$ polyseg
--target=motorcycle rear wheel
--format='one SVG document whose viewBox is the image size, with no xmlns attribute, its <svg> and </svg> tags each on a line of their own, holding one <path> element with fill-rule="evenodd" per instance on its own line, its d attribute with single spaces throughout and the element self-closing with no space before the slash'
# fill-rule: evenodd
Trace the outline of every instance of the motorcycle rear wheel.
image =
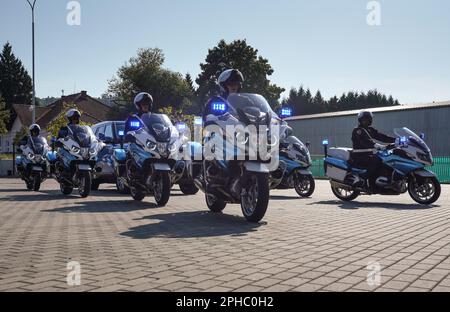
<svg viewBox="0 0 450 312">
<path fill-rule="evenodd" d="M 339 187 L 335 187 L 331 186 L 332 191 L 335 196 L 339 199 L 343 201 L 351 201 L 357 198 L 360 194 L 360 192 L 355 190 L 347 190 Z"/>
</svg>

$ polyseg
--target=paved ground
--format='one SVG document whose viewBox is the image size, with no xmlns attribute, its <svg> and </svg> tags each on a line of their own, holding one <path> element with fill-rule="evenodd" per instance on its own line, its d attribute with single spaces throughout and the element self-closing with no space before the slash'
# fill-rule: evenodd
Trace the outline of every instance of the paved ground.
<svg viewBox="0 0 450 312">
<path fill-rule="evenodd" d="M 242 218 L 239 205 L 228 206 L 222 215 L 207 213 L 203 195 L 185 196 L 175 189 L 167 207 L 155 208 L 152 197 L 139 204 L 114 192 L 111 185 L 83 200 L 75 195 L 67 197 L 61 195 L 54 181 L 46 181 L 41 192 L 37 193 L 24 191 L 24 183 L 15 179 L 0 179 L 0 291 L 234 291 L 450 291 L 450 186 L 444 186 L 442 198 L 433 207 L 422 207 L 415 204 L 407 195 L 396 197 L 363 197 L 351 204 L 344 204 L 334 198 L 326 182 L 320 180 L 315 195 L 308 199 L 298 199 L 294 191 L 274 191 L 264 222 L 257 225 L 248 223 Z M 71 261 L 79 261 L 81 268 L 81 286 L 67 286 L 67 276 L 74 277 L 67 265 Z"/>
</svg>

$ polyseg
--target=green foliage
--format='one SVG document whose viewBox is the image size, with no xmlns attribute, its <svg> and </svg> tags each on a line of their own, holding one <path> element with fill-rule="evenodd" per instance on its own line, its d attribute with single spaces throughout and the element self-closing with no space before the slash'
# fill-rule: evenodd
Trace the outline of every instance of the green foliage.
<svg viewBox="0 0 450 312">
<path fill-rule="evenodd" d="M 6 109 L 11 111 L 10 118 L 7 125 L 8 129 L 16 117 L 16 114 L 12 108 L 13 103 L 24 104 L 31 104 L 32 82 L 31 78 L 20 60 L 13 54 L 11 45 L 7 42 L 3 47 L 3 49 L 0 55 L 0 94 L 6 103 Z"/>
<path fill-rule="evenodd" d="M 376 90 L 371 90 L 366 93 L 351 92 L 345 93 L 339 98 L 335 96 L 328 100 L 324 100 L 319 90 L 313 98 L 309 89 L 305 90 L 302 85 L 298 90 L 294 88 L 290 90 L 289 97 L 282 102 L 283 105 L 290 105 L 294 111 L 294 115 L 305 115 L 350 110 L 355 110 L 369 108 L 399 105 L 398 100 L 394 100 L 392 96 L 387 97 Z"/>
<path fill-rule="evenodd" d="M 16 147 L 19 145 L 19 141 L 25 136 L 28 135 L 28 130 L 25 126 L 21 126 L 23 127 L 17 132 L 16 133 L 14 137 L 13 141 Z"/>
<path fill-rule="evenodd" d="M 10 117 L 10 111 L 6 108 L 6 104 L 3 98 L 1 96 L 0 99 L 0 134 L 5 134 L 8 132 L 7 127 Z"/>
<path fill-rule="evenodd" d="M 66 116 L 67 111 L 73 108 L 78 109 L 82 115 L 83 111 L 79 109 L 76 105 L 72 103 L 68 103 L 64 102 L 63 104 L 63 108 L 62 110 L 54 120 L 48 125 L 46 131 L 47 129 L 48 135 L 49 133 L 48 141 L 50 141 L 52 136 L 56 137 L 61 127 L 66 126 L 68 122 Z M 80 125 L 89 125 L 90 127 L 90 124 L 82 121 L 80 121 Z"/>
<path fill-rule="evenodd" d="M 197 91 L 198 101 L 201 103 L 205 103 L 209 97 L 217 92 L 217 79 L 221 72 L 232 67 L 238 69 L 243 73 L 245 80 L 242 92 L 257 93 L 263 95 L 269 102 L 272 106 L 276 105 L 279 98 L 284 89 L 273 84 L 271 84 L 267 77 L 273 74 L 274 71 L 268 61 L 268 60 L 258 55 L 258 50 L 247 44 L 246 40 L 237 40 L 228 44 L 222 39 L 216 47 L 209 50 L 206 58 L 205 63 L 200 64 L 201 72 L 196 81 L 199 87 Z"/>
<path fill-rule="evenodd" d="M 139 49 L 136 57 L 132 57 L 124 66 L 120 67 L 115 77 L 109 81 L 108 95 L 116 99 L 120 99 L 116 110 L 110 118 L 124 118 L 131 112 L 135 110 L 133 103 L 133 99 L 136 94 L 140 92 L 148 92 L 153 96 L 154 102 L 154 112 L 163 107 L 171 106 L 178 109 L 189 107 L 193 96 L 192 88 L 182 75 L 179 73 L 171 71 L 162 67 L 165 59 L 162 50 L 156 48 L 152 49 Z"/>
</svg>

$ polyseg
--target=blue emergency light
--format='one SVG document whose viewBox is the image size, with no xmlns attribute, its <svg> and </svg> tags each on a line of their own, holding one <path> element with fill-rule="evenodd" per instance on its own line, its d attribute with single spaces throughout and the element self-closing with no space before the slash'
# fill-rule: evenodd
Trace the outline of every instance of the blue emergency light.
<svg viewBox="0 0 450 312">
<path fill-rule="evenodd" d="M 291 117 L 292 115 L 292 109 L 288 107 L 285 107 L 281 109 L 281 117 Z"/>
<path fill-rule="evenodd" d="M 328 139 L 324 139 L 322 142 L 323 145 L 325 146 L 329 145 L 329 140 Z"/>
<path fill-rule="evenodd" d="M 119 130 L 118 133 L 119 136 L 124 136 L 124 130 Z"/>
<path fill-rule="evenodd" d="M 220 113 L 222 114 L 226 112 L 227 110 L 227 104 L 223 102 L 214 102 L 211 104 L 211 108 L 214 113 Z"/>
<path fill-rule="evenodd" d="M 130 128 L 135 129 L 139 129 L 141 127 L 141 123 L 139 121 L 135 120 L 136 121 L 131 121 L 130 124 Z"/>
</svg>

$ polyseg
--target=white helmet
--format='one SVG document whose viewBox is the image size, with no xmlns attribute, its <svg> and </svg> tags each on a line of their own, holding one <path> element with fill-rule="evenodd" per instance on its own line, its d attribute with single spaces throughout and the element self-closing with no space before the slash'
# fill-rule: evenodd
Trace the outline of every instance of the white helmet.
<svg viewBox="0 0 450 312">
<path fill-rule="evenodd" d="M 153 98 L 149 93 L 145 92 L 140 92 L 142 93 L 137 94 L 134 99 L 134 104 L 136 108 L 140 111 L 141 109 L 141 103 L 145 101 L 147 101 L 149 104 L 149 110 L 151 113 L 153 104 Z"/>
<path fill-rule="evenodd" d="M 235 69 L 229 69 L 224 71 L 220 74 L 220 75 L 218 79 L 218 83 L 222 92 L 227 93 L 226 85 L 233 82 L 236 82 L 240 84 L 240 88 L 242 88 L 242 83 L 244 82 L 244 78 L 242 74 L 239 70 Z"/>
<path fill-rule="evenodd" d="M 81 113 L 76 109 L 72 109 L 68 110 L 66 114 L 66 118 L 70 121 L 73 117 L 77 115 L 79 119 L 80 117 L 81 119 Z"/>
<path fill-rule="evenodd" d="M 39 125 L 37 124 L 32 124 L 29 128 L 30 135 L 33 131 L 38 131 L 38 135 L 40 133 L 41 129 Z"/>
</svg>

